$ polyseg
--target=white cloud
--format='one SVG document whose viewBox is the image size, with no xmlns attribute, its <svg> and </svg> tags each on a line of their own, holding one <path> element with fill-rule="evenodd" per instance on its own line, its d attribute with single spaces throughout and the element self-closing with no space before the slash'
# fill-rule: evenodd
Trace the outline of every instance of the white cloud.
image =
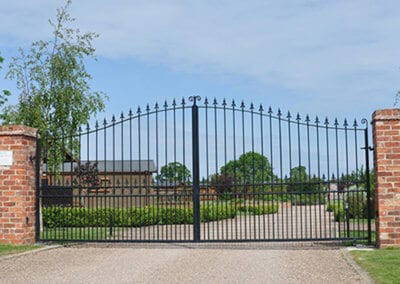
<svg viewBox="0 0 400 284">
<path fill-rule="evenodd" d="M 174 69 L 191 72 L 211 72 L 217 74 L 233 74 L 247 77 L 267 85 L 277 85 L 300 95 L 311 94 L 311 98 L 321 98 L 334 102 L 339 98 L 347 102 L 358 102 L 364 104 L 386 104 L 392 101 L 399 81 L 398 68 L 400 62 L 398 30 L 400 26 L 400 3 L 396 1 L 379 2 L 366 0 L 344 1 L 221 1 L 171 1 L 87 0 L 73 2 L 73 13 L 78 19 L 83 29 L 99 32 L 101 36 L 97 43 L 99 55 L 112 58 L 132 57 L 151 63 L 163 63 Z M 10 46 L 47 35 L 48 29 L 46 19 L 52 16 L 59 1 L 48 0 L 16 1 L 1 6 L 0 45 Z M 367 94 L 370 100 L 363 100 Z"/>
</svg>

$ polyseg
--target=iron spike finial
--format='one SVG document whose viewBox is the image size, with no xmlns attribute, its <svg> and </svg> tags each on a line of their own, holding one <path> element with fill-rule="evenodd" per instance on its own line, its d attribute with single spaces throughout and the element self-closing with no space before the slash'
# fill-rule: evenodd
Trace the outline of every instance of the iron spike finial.
<svg viewBox="0 0 400 284">
<path fill-rule="evenodd" d="M 157 102 L 156 101 L 154 108 L 156 110 L 160 109 L 159 108 L 159 106 Z"/>
<path fill-rule="evenodd" d="M 115 123 L 116 119 L 115 120 L 115 115 L 113 115 L 112 118 L 111 122 Z"/>
<path fill-rule="evenodd" d="M 176 107 L 176 101 L 177 100 L 173 99 L 172 104 L 173 107 Z"/>
<path fill-rule="evenodd" d="M 317 115 L 315 119 L 315 124 L 317 124 L 317 126 L 320 122 L 319 118 Z"/>
<path fill-rule="evenodd" d="M 353 127 L 356 127 L 354 128 L 358 127 L 358 124 L 356 119 L 354 119 Z"/>
<path fill-rule="evenodd" d="M 95 127 L 97 130 L 99 126 L 98 120 L 96 120 Z"/>
<path fill-rule="evenodd" d="M 166 108 L 168 107 L 167 101 L 165 100 L 163 107 Z"/>
<path fill-rule="evenodd" d="M 89 123 L 86 123 L 86 130 L 89 131 L 90 129 Z"/>
<path fill-rule="evenodd" d="M 245 107 L 244 101 L 242 101 L 240 107 L 240 108 L 244 109 Z"/>
<path fill-rule="evenodd" d="M 259 108 L 259 112 L 263 112 L 264 110 L 262 104 L 260 104 Z"/>
<path fill-rule="evenodd" d="M 107 121 L 105 117 L 104 119 L 103 124 L 105 127 L 107 125 Z"/>
<path fill-rule="evenodd" d="M 79 126 L 78 131 L 81 132 L 82 132 L 82 128 L 83 127 Z"/>
<path fill-rule="evenodd" d="M 184 106 L 185 106 L 186 103 L 185 98 L 182 98 L 181 105 Z"/>
<path fill-rule="evenodd" d="M 297 112 L 296 120 L 299 121 L 301 120 L 300 114 L 298 113 Z"/>
<path fill-rule="evenodd" d="M 124 115 L 122 111 L 120 117 L 121 120 L 124 119 Z"/>
<path fill-rule="evenodd" d="M 329 121 L 327 117 L 326 116 L 324 123 L 324 125 L 328 126 L 329 125 Z"/>
<path fill-rule="evenodd" d="M 140 105 L 137 110 L 137 114 L 141 115 L 139 114 L 141 114 L 141 110 Z"/>
<path fill-rule="evenodd" d="M 290 120 L 292 117 L 290 111 L 288 111 L 286 118 Z"/>
<path fill-rule="evenodd" d="M 150 107 L 148 103 L 146 106 L 146 112 L 149 112 L 150 111 Z"/>
<path fill-rule="evenodd" d="M 273 113 L 272 108 L 270 105 L 268 109 L 268 114 L 272 115 L 271 114 Z"/>
<path fill-rule="evenodd" d="M 343 126 L 346 128 L 348 127 L 348 123 L 346 118 L 345 117 Z"/>
<path fill-rule="evenodd" d="M 339 125 L 338 120 L 339 119 L 335 118 L 334 125 L 335 126 L 337 127 Z"/>
<path fill-rule="evenodd" d="M 213 103 L 214 107 L 215 106 L 217 105 L 217 101 L 216 98 L 214 98 Z"/>
<path fill-rule="evenodd" d="M 309 123 L 310 121 L 309 115 L 307 113 L 305 120 L 305 122 Z"/>
<path fill-rule="evenodd" d="M 280 117 L 282 116 L 282 113 L 279 107 L 278 109 L 277 116 Z"/>
<path fill-rule="evenodd" d="M 250 103 L 250 110 L 252 110 L 253 112 L 254 108 L 254 104 L 252 103 Z"/>
<path fill-rule="evenodd" d="M 226 105 L 226 99 L 224 98 L 222 102 L 222 106 L 226 107 L 227 103 Z"/>
<path fill-rule="evenodd" d="M 207 106 L 209 103 L 208 99 L 209 98 L 205 97 L 204 104 L 205 105 Z"/>
<path fill-rule="evenodd" d="M 133 115 L 132 109 L 129 109 L 128 116 L 130 117 L 134 116 Z"/>
<path fill-rule="evenodd" d="M 236 104 L 234 100 L 232 100 L 232 103 L 231 105 L 234 109 L 236 106 Z"/>
</svg>

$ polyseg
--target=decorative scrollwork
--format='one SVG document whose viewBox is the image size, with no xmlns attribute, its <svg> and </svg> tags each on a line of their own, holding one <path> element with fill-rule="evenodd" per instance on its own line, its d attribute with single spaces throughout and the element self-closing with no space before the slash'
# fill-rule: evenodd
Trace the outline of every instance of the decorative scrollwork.
<svg viewBox="0 0 400 284">
<path fill-rule="evenodd" d="M 364 117 L 361 121 L 361 124 L 365 124 L 367 128 L 368 126 L 368 120 L 365 118 Z"/>
<path fill-rule="evenodd" d="M 193 95 L 195 96 L 190 96 L 189 99 L 189 101 L 193 102 L 194 105 L 196 105 L 196 102 L 201 100 L 201 97 L 198 95 Z"/>
</svg>

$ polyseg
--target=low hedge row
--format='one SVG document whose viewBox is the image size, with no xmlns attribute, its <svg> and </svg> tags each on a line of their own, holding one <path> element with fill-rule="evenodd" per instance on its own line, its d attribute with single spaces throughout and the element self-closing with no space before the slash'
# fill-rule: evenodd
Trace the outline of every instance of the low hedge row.
<svg viewBox="0 0 400 284">
<path fill-rule="evenodd" d="M 137 227 L 161 224 L 161 225 L 172 224 L 193 224 L 193 210 L 189 208 L 159 207 L 152 206 L 140 208 L 78 208 L 54 206 L 42 209 L 42 214 L 44 226 L 48 228 L 67 227 L 106 227 L 111 225 L 118 227 Z M 277 205 L 243 206 L 239 207 L 228 204 L 220 205 L 205 205 L 200 207 L 200 216 L 201 222 L 207 222 L 233 218 L 240 212 L 245 212 L 256 215 L 269 214 L 275 213 L 279 210 Z"/>
</svg>

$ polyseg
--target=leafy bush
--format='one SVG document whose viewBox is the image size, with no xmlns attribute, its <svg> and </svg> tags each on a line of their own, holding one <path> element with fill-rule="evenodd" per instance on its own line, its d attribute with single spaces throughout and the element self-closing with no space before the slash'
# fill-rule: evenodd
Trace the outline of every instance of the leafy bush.
<svg viewBox="0 0 400 284">
<path fill-rule="evenodd" d="M 346 211 L 344 206 L 342 202 L 336 202 L 331 204 L 331 209 L 334 214 L 334 220 L 338 222 L 345 221 L 346 219 Z"/>
<path fill-rule="evenodd" d="M 348 193 L 346 197 L 346 201 L 348 205 L 350 218 L 367 218 L 368 216 L 367 197 L 365 192 L 350 192 L 352 193 Z"/>
<path fill-rule="evenodd" d="M 329 212 L 334 212 L 335 207 L 340 205 L 341 203 L 341 201 L 339 201 L 335 200 L 335 201 L 332 200 L 328 202 L 326 209 Z"/>
<path fill-rule="evenodd" d="M 42 209 L 42 213 L 44 226 L 49 228 L 66 227 L 105 227 L 109 226 L 120 227 L 136 227 L 162 224 L 160 225 L 173 224 L 193 224 L 193 210 L 189 208 L 161 207 L 150 206 L 141 208 L 77 208 L 53 206 Z M 238 211 L 244 211 L 254 215 L 276 213 L 278 209 L 278 205 L 272 206 L 244 206 L 238 207 L 232 204 L 222 204 L 202 205 L 200 208 L 200 216 L 201 222 L 207 222 L 233 218 L 236 216 Z"/>
<path fill-rule="evenodd" d="M 234 176 L 233 176 L 229 174 L 216 174 L 211 177 L 211 181 L 210 184 L 212 188 L 215 188 L 217 194 L 219 199 L 226 200 L 232 199 L 235 196 L 232 194 L 235 190 L 235 180 Z"/>
<path fill-rule="evenodd" d="M 316 205 L 325 204 L 326 202 L 325 196 L 322 194 L 297 194 L 293 196 L 291 201 L 293 206 L 294 205 Z"/>
</svg>

